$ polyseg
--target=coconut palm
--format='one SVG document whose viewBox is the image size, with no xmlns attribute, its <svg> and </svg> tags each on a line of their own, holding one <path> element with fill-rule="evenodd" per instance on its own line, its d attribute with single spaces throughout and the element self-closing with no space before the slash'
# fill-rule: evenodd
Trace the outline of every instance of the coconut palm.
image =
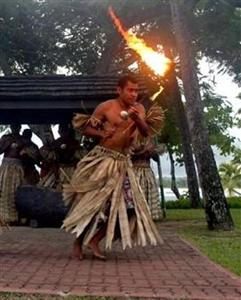
<svg viewBox="0 0 241 300">
<path fill-rule="evenodd" d="M 238 191 L 238 189 L 241 189 L 241 165 L 232 161 L 227 163 L 222 163 L 219 167 L 219 171 L 224 189 L 227 191 L 229 196 L 237 195 L 241 196 L 241 192 Z"/>
</svg>

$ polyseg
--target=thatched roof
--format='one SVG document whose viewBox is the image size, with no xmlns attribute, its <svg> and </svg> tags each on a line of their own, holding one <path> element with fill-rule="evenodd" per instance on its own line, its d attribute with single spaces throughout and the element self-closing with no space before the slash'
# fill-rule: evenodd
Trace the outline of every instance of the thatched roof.
<svg viewBox="0 0 241 300">
<path fill-rule="evenodd" d="M 26 123 L 57 123 L 68 120 L 72 117 L 73 112 L 90 112 L 101 102 L 116 97 L 116 84 L 119 77 L 110 75 L 102 76 L 72 76 L 57 75 L 53 76 L 24 76 L 0 77 L 0 124 L 15 122 Z M 140 94 L 142 97 L 147 94 L 147 88 L 145 87 L 143 78 L 139 78 Z"/>
</svg>

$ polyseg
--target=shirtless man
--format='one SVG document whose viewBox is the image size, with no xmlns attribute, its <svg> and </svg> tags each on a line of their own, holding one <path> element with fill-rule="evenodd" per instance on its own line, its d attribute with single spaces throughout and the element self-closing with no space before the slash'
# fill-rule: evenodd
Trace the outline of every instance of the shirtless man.
<svg viewBox="0 0 241 300">
<path fill-rule="evenodd" d="M 148 127 L 144 120 L 145 112 L 143 105 L 137 102 L 138 92 L 138 83 L 133 79 L 126 81 L 129 77 L 124 77 L 119 82 L 117 89 L 118 98 L 104 102 L 98 106 L 92 116 L 101 122 L 102 128 L 95 128 L 88 126 L 83 133 L 88 136 L 100 138 L 99 144 L 104 147 L 120 152 L 127 153 L 132 142 L 134 133 L 137 128 L 143 136 L 148 136 Z"/>
<path fill-rule="evenodd" d="M 132 76 L 125 76 L 119 80 L 117 88 L 118 98 L 104 102 L 97 107 L 83 131 L 84 135 L 97 138 L 99 139 L 99 145 L 94 148 L 87 156 L 80 161 L 69 185 L 64 188 L 64 199 L 67 203 L 72 202 L 73 206 L 68 216 L 64 221 L 63 226 L 68 231 L 76 232 L 77 238 L 74 244 L 74 254 L 83 260 L 82 243 L 89 246 L 96 258 L 105 259 L 99 248 L 99 243 L 102 238 L 106 236 L 106 248 L 111 248 L 112 241 L 118 237 L 122 240 L 123 249 L 127 246 L 132 247 L 134 241 L 140 239 L 138 243 L 144 246 L 148 240 L 155 245 L 161 240 L 157 231 L 152 221 L 146 201 L 136 180 L 130 159 L 129 153 L 131 144 L 137 131 L 144 136 L 148 136 L 148 127 L 145 121 L 145 110 L 141 103 L 137 103 L 138 91 L 138 83 Z"/>
</svg>

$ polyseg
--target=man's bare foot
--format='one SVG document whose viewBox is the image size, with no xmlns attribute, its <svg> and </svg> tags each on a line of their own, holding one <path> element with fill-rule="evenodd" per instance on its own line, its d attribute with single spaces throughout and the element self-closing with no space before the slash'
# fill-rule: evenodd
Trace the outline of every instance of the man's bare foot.
<svg viewBox="0 0 241 300">
<path fill-rule="evenodd" d="M 90 248 L 93 254 L 94 258 L 96 258 L 104 261 L 106 260 L 106 256 L 102 254 L 100 250 L 98 245 L 92 242 L 91 241 L 88 245 L 88 248 Z"/>
<path fill-rule="evenodd" d="M 77 257 L 79 260 L 83 260 L 84 259 L 84 255 L 82 249 L 82 248 L 78 240 L 75 240 L 73 247 L 73 257 Z"/>
</svg>

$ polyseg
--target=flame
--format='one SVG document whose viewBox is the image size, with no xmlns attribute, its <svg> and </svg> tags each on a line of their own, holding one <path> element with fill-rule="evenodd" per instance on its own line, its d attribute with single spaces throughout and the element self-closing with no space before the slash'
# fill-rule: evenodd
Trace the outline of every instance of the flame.
<svg viewBox="0 0 241 300">
<path fill-rule="evenodd" d="M 160 86 L 159 90 L 150 97 L 150 100 L 154 102 L 157 98 L 162 92 L 164 89 L 164 87 L 162 86 Z"/>
<path fill-rule="evenodd" d="M 123 37 L 126 41 L 129 47 L 136 51 L 141 57 L 144 62 L 157 74 L 161 76 L 163 76 L 168 69 L 171 62 L 164 54 L 165 53 L 159 53 L 155 51 L 150 47 L 148 47 L 143 39 L 137 37 L 136 35 L 125 30 L 121 22 L 116 15 L 112 8 L 113 7 L 109 7 L 108 12 L 119 32 Z"/>
</svg>

